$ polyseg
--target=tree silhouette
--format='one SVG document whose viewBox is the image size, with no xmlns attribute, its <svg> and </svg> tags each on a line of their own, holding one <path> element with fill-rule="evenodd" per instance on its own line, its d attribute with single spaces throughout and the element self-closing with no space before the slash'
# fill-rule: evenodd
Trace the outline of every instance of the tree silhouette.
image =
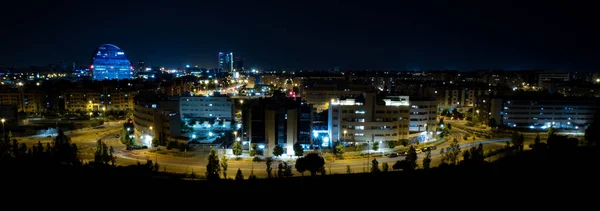
<svg viewBox="0 0 600 211">
<path fill-rule="evenodd" d="M 220 165 L 222 169 L 223 177 L 225 179 L 227 179 L 227 174 L 228 164 L 228 160 L 226 156 L 223 156 L 221 160 Z"/>
<path fill-rule="evenodd" d="M 380 171 L 379 167 L 379 163 L 375 158 L 372 160 L 371 173 L 379 173 Z"/>
<path fill-rule="evenodd" d="M 285 168 L 282 162 L 281 161 L 278 165 L 277 177 L 283 177 L 284 172 L 284 168 Z"/>
<path fill-rule="evenodd" d="M 415 170 L 413 169 L 417 168 L 417 156 L 416 149 L 411 145 L 408 151 L 407 155 L 405 159 L 407 163 L 406 168 L 403 170 Z"/>
<path fill-rule="evenodd" d="M 312 176 L 315 176 L 317 173 L 318 172 L 323 170 L 323 167 L 325 163 L 324 158 L 319 155 L 315 153 L 309 153 L 308 155 L 303 158 L 305 158 L 306 170 L 310 171 Z"/>
<path fill-rule="evenodd" d="M 208 158 L 208 163 L 206 166 L 206 179 L 211 180 L 216 180 L 220 179 L 220 170 L 219 159 L 214 148 L 211 148 Z"/>
<path fill-rule="evenodd" d="M 94 154 L 94 163 L 97 164 L 107 164 L 112 161 L 112 156 L 109 150 L 107 145 L 100 140 L 97 140 L 96 146 L 96 150 Z"/>
<path fill-rule="evenodd" d="M 295 165 L 296 170 L 302 174 L 303 177 L 303 173 L 307 170 L 306 158 L 305 157 L 301 157 L 297 159 Z"/>
<path fill-rule="evenodd" d="M 240 181 L 240 180 L 244 180 L 244 179 L 241 169 L 238 168 L 235 178 L 235 180 Z"/>
<path fill-rule="evenodd" d="M 521 151 L 523 147 L 524 139 L 523 135 L 518 132 L 519 131 L 514 131 L 511 137 L 511 142 L 514 148 L 517 150 Z"/>
<path fill-rule="evenodd" d="M 454 165 L 458 164 L 459 157 L 461 150 L 460 152 L 460 147 L 457 140 L 453 140 L 455 141 L 451 142 L 450 146 L 446 148 L 446 149 L 442 151 L 442 162 L 447 164 Z"/>
<path fill-rule="evenodd" d="M 384 162 L 382 165 L 382 171 L 384 172 L 388 172 L 389 171 L 389 167 L 388 163 Z"/>
<path fill-rule="evenodd" d="M 267 157 L 266 160 L 266 164 L 267 178 L 272 178 L 272 160 L 274 160 L 270 157 Z"/>
<path fill-rule="evenodd" d="M 587 142 L 587 145 L 591 146 L 592 144 L 598 145 L 598 141 L 600 141 L 600 121 L 597 121 L 598 117 L 600 114 L 597 114 L 596 120 L 588 126 L 588 127 L 585 131 L 585 136 L 584 136 Z"/>
<path fill-rule="evenodd" d="M 427 151 L 426 156 L 423 160 L 423 169 L 428 169 L 430 168 L 431 160 L 431 151 Z"/>
<path fill-rule="evenodd" d="M 295 156 L 303 156 L 304 152 L 304 150 L 302 146 L 301 146 L 299 142 L 296 142 L 293 146 L 293 148 Z"/>
</svg>

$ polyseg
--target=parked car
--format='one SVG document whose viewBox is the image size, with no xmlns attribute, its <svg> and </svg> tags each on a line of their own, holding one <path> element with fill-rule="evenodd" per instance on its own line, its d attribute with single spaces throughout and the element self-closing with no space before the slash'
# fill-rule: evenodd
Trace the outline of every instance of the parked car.
<svg viewBox="0 0 600 211">
<path fill-rule="evenodd" d="M 118 134 L 114 137 L 116 138 L 120 138 L 121 136 L 122 135 Z"/>
<path fill-rule="evenodd" d="M 389 154 L 388 157 L 393 158 L 394 157 L 398 157 L 398 153 L 394 152 L 393 152 Z"/>
</svg>

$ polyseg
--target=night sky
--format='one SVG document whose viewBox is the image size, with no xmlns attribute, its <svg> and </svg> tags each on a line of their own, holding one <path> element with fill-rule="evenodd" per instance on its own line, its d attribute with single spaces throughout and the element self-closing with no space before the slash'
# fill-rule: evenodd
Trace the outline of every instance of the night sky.
<svg viewBox="0 0 600 211">
<path fill-rule="evenodd" d="M 132 62 L 144 59 L 148 64 L 182 68 L 186 63 L 211 68 L 217 67 L 217 51 L 231 51 L 246 58 L 247 66 L 260 68 L 327 69 L 337 66 L 343 69 L 384 68 L 416 70 L 433 69 L 548 69 L 578 71 L 597 71 L 600 67 L 598 48 L 598 13 L 591 4 L 574 1 L 559 3 L 552 1 L 466 1 L 451 4 L 444 1 L 361 1 L 341 3 L 334 1 L 291 1 L 284 0 L 256 3 L 252 1 L 161 1 L 153 0 L 129 2 L 130 1 L 70 1 L 46 3 L 37 2 L 11 1 L 14 6 L 5 4 L 0 12 L 0 67 L 58 64 L 62 61 L 87 65 L 95 48 L 101 44 L 110 43 L 121 47 Z"/>
</svg>

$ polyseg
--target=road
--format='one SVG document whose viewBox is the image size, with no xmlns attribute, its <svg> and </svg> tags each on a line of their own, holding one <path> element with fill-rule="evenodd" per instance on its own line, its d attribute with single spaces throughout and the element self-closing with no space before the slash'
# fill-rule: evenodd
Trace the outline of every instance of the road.
<svg viewBox="0 0 600 211">
<path fill-rule="evenodd" d="M 198 175 L 204 174 L 207 162 L 206 155 L 197 159 L 168 156 L 147 153 L 136 151 L 123 151 L 116 152 L 118 157 L 117 164 L 124 165 L 134 164 L 138 162 L 145 163 L 146 158 L 154 161 L 158 161 L 161 170 L 165 169 L 170 172 L 187 173 L 192 173 L 192 171 Z M 337 160 L 333 162 L 326 162 L 325 166 L 328 173 L 342 174 L 347 172 L 347 168 L 349 165 L 352 172 L 361 172 L 370 171 L 370 167 L 373 157 L 368 158 L 358 159 Z M 265 162 L 237 161 L 230 159 L 228 162 L 229 165 L 227 173 L 228 177 L 234 177 L 238 167 L 246 177 L 252 172 L 259 177 L 266 177 L 266 167 Z M 460 145 L 460 149 L 467 149 L 473 146 L 477 146 L 479 143 L 483 144 L 485 151 L 504 147 L 506 139 L 491 140 L 479 141 L 469 143 L 464 143 Z M 449 145 L 445 143 L 446 144 L 438 146 L 438 150 L 432 151 L 432 161 L 431 166 L 438 166 L 441 162 L 441 158 L 440 149 Z M 392 158 L 378 156 L 380 157 L 376 157 L 381 166 L 385 161 L 390 167 L 397 161 L 405 159 L 401 156 Z M 418 156 L 419 159 L 417 163 L 422 167 L 422 161 L 426 154 L 421 152 Z M 273 173 L 277 172 L 277 167 L 280 161 L 274 161 L 272 165 Z M 294 174 L 299 175 L 300 173 L 293 170 Z M 293 165 L 293 161 L 287 163 Z M 282 160 L 288 160 L 287 158 Z"/>
<path fill-rule="evenodd" d="M 207 162 L 207 154 L 201 154 L 188 158 L 152 153 L 147 150 L 142 150 L 126 151 L 124 145 L 120 143 L 119 139 L 115 137 L 120 131 L 122 127 L 122 123 L 114 123 L 107 124 L 104 128 L 96 129 L 86 129 L 65 133 L 71 137 L 71 142 L 77 144 L 80 152 L 80 157 L 85 161 L 92 160 L 97 140 L 101 139 L 108 145 L 113 147 L 117 158 L 115 162 L 119 165 L 133 165 L 139 162 L 143 164 L 149 159 L 154 162 L 158 161 L 161 170 L 165 170 L 170 172 L 185 173 L 189 174 L 193 172 L 198 175 L 203 175 L 205 171 Z M 368 158 L 337 160 L 333 162 L 326 162 L 325 166 L 328 173 L 345 174 L 349 165 L 352 172 L 362 172 L 369 171 L 372 157 Z M 254 162 L 245 160 L 239 161 L 231 159 L 228 161 L 229 167 L 227 171 L 228 177 L 234 177 L 237 169 L 240 169 L 245 177 L 249 176 L 251 171 L 259 177 L 266 177 L 265 162 Z M 482 143 L 485 151 L 505 147 L 504 143 L 507 139 L 476 141 L 468 143 L 461 141 L 460 149 L 465 149 Z M 18 138 L 19 142 L 26 143 L 29 147 L 39 141 L 45 144 L 53 139 L 41 136 L 32 136 L 34 137 Z M 447 147 L 450 143 L 446 142 L 438 146 L 438 150 L 432 151 L 432 161 L 431 166 L 438 166 L 441 162 L 440 149 Z M 405 159 L 401 156 L 392 158 L 378 156 L 380 157 L 376 157 L 381 166 L 385 161 L 391 167 L 397 161 Z M 273 173 L 276 173 L 278 164 L 282 161 L 274 161 L 272 165 Z M 419 159 L 417 163 L 422 167 L 422 160 L 425 156 L 425 152 L 418 155 Z M 294 169 L 293 173 L 297 175 L 301 174 Z M 293 165 L 294 161 L 291 160 L 287 163 Z M 189 152 L 198 154 L 200 152 Z M 287 157 L 282 160 L 289 160 Z"/>
</svg>

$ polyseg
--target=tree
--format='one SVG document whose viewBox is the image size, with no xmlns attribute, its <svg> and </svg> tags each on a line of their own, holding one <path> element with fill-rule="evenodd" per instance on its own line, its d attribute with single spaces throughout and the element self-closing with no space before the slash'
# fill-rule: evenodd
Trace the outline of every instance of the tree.
<svg viewBox="0 0 600 211">
<path fill-rule="evenodd" d="M 587 144 L 591 146 L 591 145 L 595 143 L 597 146 L 598 141 L 600 141 L 600 122 L 596 121 L 592 122 L 585 131 L 585 139 L 587 140 Z M 600 116 L 600 113 L 599 115 L 596 116 Z"/>
<path fill-rule="evenodd" d="M 511 142 L 513 146 L 514 147 L 518 150 L 521 150 L 523 148 L 523 144 L 524 138 L 522 134 L 518 134 L 520 133 L 518 131 L 514 131 L 511 137 Z"/>
<path fill-rule="evenodd" d="M 282 155 L 283 153 L 283 149 L 279 144 L 275 146 L 273 150 L 273 154 L 278 157 Z"/>
<path fill-rule="evenodd" d="M 303 177 L 303 173 L 307 170 L 306 162 L 306 158 L 305 157 L 301 157 L 297 159 L 295 165 L 296 170 L 302 174 Z"/>
<path fill-rule="evenodd" d="M 428 169 L 430 168 L 431 160 L 431 151 L 427 151 L 426 157 L 423 160 L 423 169 Z"/>
<path fill-rule="evenodd" d="M 454 165 L 458 164 L 459 156 L 461 151 L 457 140 L 454 140 L 450 145 L 449 147 L 442 151 L 442 163 L 451 164 L 449 165 Z"/>
<path fill-rule="evenodd" d="M 209 153 L 208 159 L 208 163 L 206 166 L 207 171 L 206 172 L 206 179 L 211 180 L 216 180 L 220 179 L 220 170 L 219 159 L 214 148 L 212 148 Z"/>
<path fill-rule="evenodd" d="M 250 152 L 250 156 L 256 156 L 261 155 L 263 154 L 261 150 L 257 147 L 259 146 L 255 144 L 253 145 L 252 146 Z"/>
<path fill-rule="evenodd" d="M 281 161 L 278 165 L 277 177 L 283 177 L 284 170 L 285 168 L 282 162 Z"/>
<path fill-rule="evenodd" d="M 235 180 L 240 181 L 240 180 L 244 180 L 244 179 L 241 169 L 238 168 L 235 178 Z"/>
<path fill-rule="evenodd" d="M 485 157 L 483 149 L 483 145 L 481 143 L 476 147 L 472 147 L 471 149 L 463 151 L 463 161 L 461 161 L 462 164 L 469 165 L 479 165 L 485 163 Z"/>
<path fill-rule="evenodd" d="M 303 158 L 305 158 L 306 170 L 310 171 L 312 176 L 314 176 L 318 173 L 316 172 L 322 171 L 325 163 L 324 158 L 319 155 L 315 153 L 310 153 Z"/>
<path fill-rule="evenodd" d="M 380 171 L 379 166 L 379 162 L 374 158 L 372 161 L 371 173 L 379 173 Z"/>
<path fill-rule="evenodd" d="M 404 169 L 405 171 L 410 170 L 414 170 L 417 166 L 417 157 L 416 148 L 415 150 L 414 146 L 410 146 L 407 155 L 405 159 L 406 163 L 406 165 Z"/>
<path fill-rule="evenodd" d="M 347 165 L 346 172 L 347 174 L 351 174 L 352 172 L 350 166 L 351 165 Z"/>
<path fill-rule="evenodd" d="M 114 150 L 113 146 L 110 146 L 109 153 L 111 165 L 115 166 L 113 165 L 115 165 L 116 157 L 115 155 L 114 157 Z M 157 162 L 156 164 L 158 164 Z"/>
<path fill-rule="evenodd" d="M 393 149 L 397 144 L 397 141 L 387 141 L 386 144 L 387 142 L 387 146 L 389 149 Z"/>
<path fill-rule="evenodd" d="M 388 172 L 389 171 L 389 167 L 388 163 L 384 162 L 382 165 L 382 171 L 384 172 Z"/>
<path fill-rule="evenodd" d="M 232 146 L 232 151 L 235 156 L 239 156 L 242 155 L 242 150 L 243 152 L 242 146 L 239 141 L 235 141 L 233 145 Z"/>
<path fill-rule="evenodd" d="M 547 133 L 548 137 L 546 138 L 549 139 L 551 138 L 551 136 L 555 135 L 556 131 L 554 128 L 555 127 L 550 127 Z"/>
<path fill-rule="evenodd" d="M 292 166 L 287 164 L 286 162 L 283 162 L 284 168 L 284 176 L 288 177 L 293 176 L 292 170 Z"/>
<path fill-rule="evenodd" d="M 377 151 L 379 148 L 379 142 L 375 141 L 374 141 L 372 147 L 372 149 L 373 151 Z"/>
<path fill-rule="evenodd" d="M 267 178 L 272 178 L 272 165 L 271 167 L 273 159 L 271 157 L 267 157 L 266 160 L 266 164 Z"/>
<path fill-rule="evenodd" d="M 302 146 L 301 146 L 299 142 L 296 142 L 293 146 L 293 148 L 295 156 L 303 156 L 304 152 L 304 150 Z"/>
<path fill-rule="evenodd" d="M 360 152 L 363 150 L 362 145 L 363 144 L 357 144 L 355 148 L 355 151 Z"/>
<path fill-rule="evenodd" d="M 220 165 L 222 169 L 223 177 L 225 179 L 227 179 L 227 173 L 228 165 L 228 161 L 226 156 L 223 156 L 221 160 Z"/>
<path fill-rule="evenodd" d="M 94 163 L 99 164 L 108 164 L 112 159 L 112 158 L 109 152 L 108 146 L 100 140 L 97 140 L 96 146 L 96 150 L 94 154 Z"/>
<path fill-rule="evenodd" d="M 343 157 L 344 152 L 344 148 L 342 144 L 337 144 L 335 148 L 335 154 L 339 157 Z"/>
</svg>

